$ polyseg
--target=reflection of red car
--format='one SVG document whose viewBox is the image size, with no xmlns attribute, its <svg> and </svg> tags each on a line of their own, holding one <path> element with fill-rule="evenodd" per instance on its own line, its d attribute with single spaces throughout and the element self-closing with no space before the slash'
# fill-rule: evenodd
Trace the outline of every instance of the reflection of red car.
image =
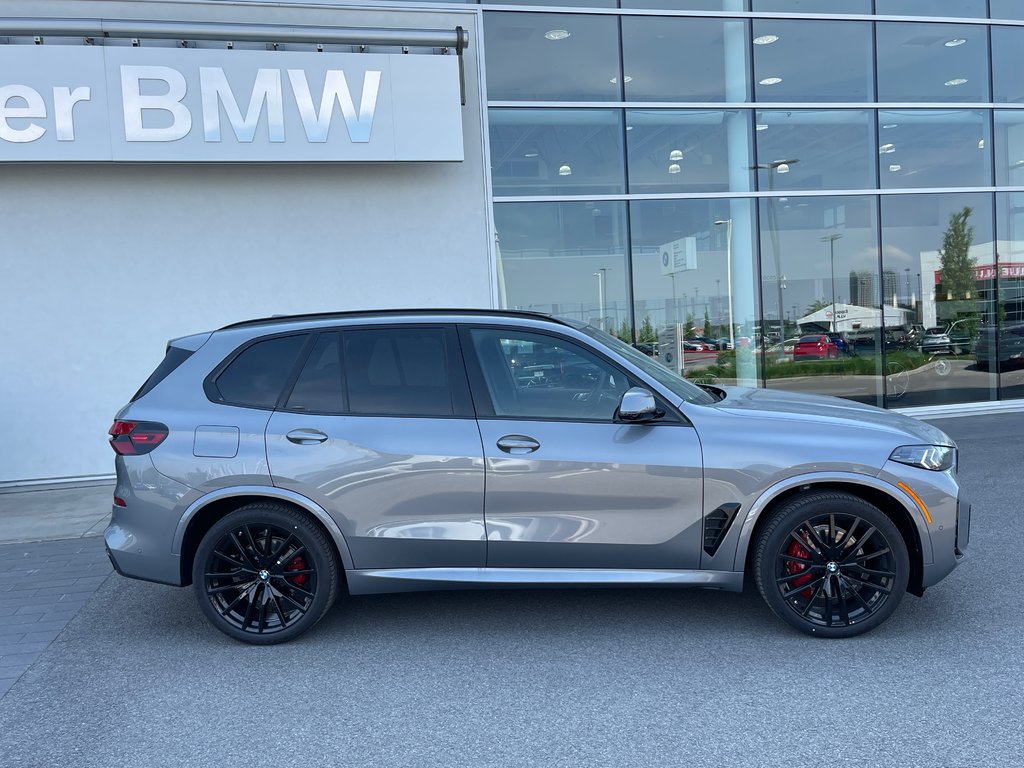
<svg viewBox="0 0 1024 768">
<path fill-rule="evenodd" d="M 838 358 L 839 352 L 837 345 L 826 335 L 810 335 L 801 337 L 794 347 L 793 354 L 794 360 L 805 359 L 831 359 Z"/>
</svg>

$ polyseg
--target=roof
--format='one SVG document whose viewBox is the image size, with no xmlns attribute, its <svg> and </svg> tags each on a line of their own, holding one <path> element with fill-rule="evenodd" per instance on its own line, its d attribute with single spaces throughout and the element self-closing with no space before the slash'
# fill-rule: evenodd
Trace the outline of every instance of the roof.
<svg viewBox="0 0 1024 768">
<path fill-rule="evenodd" d="M 242 321 L 224 326 L 218 330 L 233 329 L 263 325 L 338 320 L 353 318 L 382 318 L 413 315 L 434 316 L 467 315 L 486 317 L 518 317 L 526 319 L 545 320 L 571 326 L 570 321 L 546 313 L 518 310 L 500 310 L 476 308 L 411 308 L 407 309 L 386 309 L 279 315 Z"/>
</svg>

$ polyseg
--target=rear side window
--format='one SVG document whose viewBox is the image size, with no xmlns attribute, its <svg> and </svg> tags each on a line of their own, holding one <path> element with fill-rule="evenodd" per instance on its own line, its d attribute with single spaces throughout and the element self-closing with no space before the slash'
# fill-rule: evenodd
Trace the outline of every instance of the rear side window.
<svg viewBox="0 0 1024 768">
<path fill-rule="evenodd" d="M 333 332 L 321 333 L 294 386 L 286 404 L 286 409 L 307 412 L 332 414 L 345 412 L 341 373 L 339 333 Z"/>
<path fill-rule="evenodd" d="M 247 347 L 231 361 L 215 380 L 216 393 L 221 401 L 236 405 L 267 408 L 274 407 L 295 366 L 298 357 L 308 338 L 308 334 L 272 338 L 257 342 Z"/>
<path fill-rule="evenodd" d="M 134 402 L 148 393 L 194 353 L 191 351 L 169 345 L 163 360 L 133 396 L 130 402 Z"/>
<path fill-rule="evenodd" d="M 345 376 L 348 398 L 348 412 L 355 414 L 432 416 L 454 416 L 453 395 L 446 350 L 445 331 L 439 328 L 388 328 L 346 331 L 343 335 Z"/>
</svg>

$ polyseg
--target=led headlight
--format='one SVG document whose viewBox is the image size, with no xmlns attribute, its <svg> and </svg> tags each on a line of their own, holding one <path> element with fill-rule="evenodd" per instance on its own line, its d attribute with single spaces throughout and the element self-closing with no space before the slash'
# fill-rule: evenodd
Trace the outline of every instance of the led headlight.
<svg viewBox="0 0 1024 768">
<path fill-rule="evenodd" d="M 896 448 L 890 456 L 890 460 L 912 466 L 935 471 L 945 471 L 954 466 L 956 455 L 956 449 L 951 446 L 919 445 L 909 445 Z"/>
</svg>

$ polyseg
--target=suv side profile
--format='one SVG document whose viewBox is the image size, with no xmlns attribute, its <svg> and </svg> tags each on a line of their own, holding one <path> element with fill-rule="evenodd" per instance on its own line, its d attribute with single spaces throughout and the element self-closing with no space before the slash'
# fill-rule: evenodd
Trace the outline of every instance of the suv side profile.
<svg viewBox="0 0 1024 768">
<path fill-rule="evenodd" d="M 267 644 L 291 640 L 316 624 L 343 590 L 355 594 L 470 587 L 655 585 L 740 591 L 749 573 L 772 611 L 791 626 L 816 637 L 848 637 L 872 630 L 893 613 L 905 592 L 921 595 L 962 561 L 969 536 L 970 507 L 959 498 L 956 445 L 940 430 L 908 417 L 836 398 L 736 387 L 696 387 L 626 343 L 586 324 L 534 313 L 481 310 L 392 310 L 278 317 L 245 322 L 170 341 L 165 358 L 109 429 L 118 477 L 105 546 L 117 572 L 126 576 L 195 589 L 201 610 L 214 627 L 243 642 Z"/>
</svg>

